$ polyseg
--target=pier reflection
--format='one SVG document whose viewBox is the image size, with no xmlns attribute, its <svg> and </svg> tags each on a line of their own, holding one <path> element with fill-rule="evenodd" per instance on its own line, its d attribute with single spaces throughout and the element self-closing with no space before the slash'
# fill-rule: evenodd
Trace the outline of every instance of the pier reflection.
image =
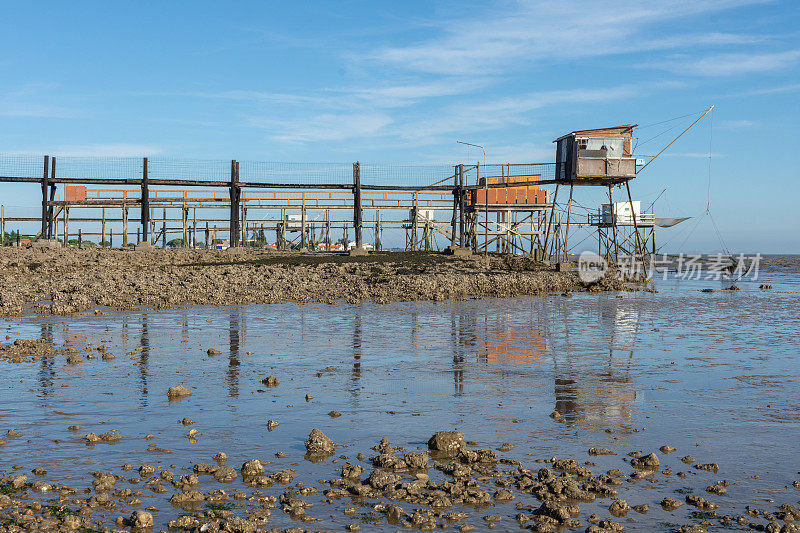
<svg viewBox="0 0 800 533">
<path fill-rule="evenodd" d="M 574 339 L 573 326 L 581 317 L 570 316 L 575 312 L 568 306 L 561 306 L 563 313 L 560 334 L 552 337 L 555 341 L 553 353 L 555 409 L 566 422 L 585 427 L 631 431 L 632 406 L 636 398 L 634 382 L 629 372 L 639 329 L 639 314 L 621 300 L 598 301 L 593 328 L 600 338 L 606 338 L 608 348 L 605 352 L 589 351 L 583 348 L 583 336 Z"/>
<path fill-rule="evenodd" d="M 238 397 L 239 393 L 239 367 L 241 363 L 240 359 L 241 323 L 241 307 L 232 307 L 229 312 L 229 326 L 228 330 L 229 344 L 229 357 L 226 378 L 228 389 L 228 395 L 232 398 Z"/>
</svg>

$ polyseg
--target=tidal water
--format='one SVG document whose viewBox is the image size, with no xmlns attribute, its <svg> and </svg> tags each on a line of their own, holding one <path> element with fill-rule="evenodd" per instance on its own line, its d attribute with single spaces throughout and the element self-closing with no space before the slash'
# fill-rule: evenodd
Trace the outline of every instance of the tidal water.
<svg viewBox="0 0 800 533">
<path fill-rule="evenodd" d="M 0 445 L 0 471 L 10 472 L 13 465 L 49 470 L 45 479 L 83 488 L 92 484 L 89 472 L 147 463 L 185 475 L 195 461 L 212 463 L 211 455 L 223 450 L 235 468 L 251 458 L 270 459 L 267 471 L 295 468 L 299 480 L 324 490 L 315 480 L 335 477 L 344 460 L 312 463 L 303 459 L 303 441 L 314 427 L 349 447 L 337 449 L 352 462 L 385 437 L 410 451 L 423 447 L 434 431 L 457 428 L 479 447 L 495 449 L 505 441 L 517 447 L 501 455 L 538 470 L 537 460 L 556 456 L 596 462 L 595 474 L 614 468 L 631 471 L 624 459 L 629 451 L 650 452 L 667 443 L 679 449 L 660 458 L 662 466 L 689 473 L 685 479 L 659 475 L 657 481 L 626 482 L 618 491 L 632 505 L 649 503 L 650 513 L 620 519 L 627 529 L 668 529 L 671 525 L 699 522 L 688 504 L 669 514 L 657 504 L 662 498 L 692 491 L 720 504 L 719 514 L 741 515 L 747 505 L 774 511 L 782 503 L 798 504 L 800 493 L 791 483 L 800 479 L 800 304 L 800 274 L 776 272 L 739 285 L 742 290 L 700 293 L 700 287 L 720 288 L 717 282 L 658 281 L 658 292 L 607 293 L 486 300 L 347 305 L 294 304 L 211 307 L 59 317 L 30 316 L 0 322 L 0 338 L 47 338 L 68 346 L 106 345 L 117 358 L 109 362 L 96 359 L 69 366 L 62 357 L 21 364 L 0 363 L 0 430 L 17 429 L 23 436 Z M 341 512 L 353 502 L 326 503 L 316 501 L 307 514 L 324 519 L 311 528 L 336 529 L 355 521 Z M 471 511 L 470 523 L 482 529 L 481 515 L 495 512 L 505 518 L 494 530 L 516 530 L 514 503 L 536 504 L 534 496 L 522 494 L 516 501 L 485 511 Z M 181 513 L 166 502 L 171 493 L 159 495 L 143 490 L 142 507 L 156 506 L 156 530 Z M 85 445 L 83 435 L 117 429 L 123 438 L 116 444 Z M 719 463 L 719 474 L 698 471 L 678 460 L 689 453 L 699 462 Z M 592 511 L 608 518 L 608 499 L 580 505 L 582 522 Z M 167 388 L 178 383 L 193 390 L 191 398 L 168 402 Z M 723 497 L 706 494 L 703 488 L 723 478 L 732 483 Z M 248 488 L 238 481 L 224 487 L 205 475 L 198 490 Z M 274 528 L 298 524 L 276 508 L 269 523 Z M 607 447 L 620 455 L 588 457 L 589 447 Z M 272 374 L 282 382 L 270 389 L 259 381 Z M 383 521 L 381 525 L 368 523 L 369 530 L 397 530 Z M 195 443 L 185 438 L 190 428 L 200 431 Z M 280 496 L 283 488 L 276 485 L 263 492 Z M 186 428 L 178 422 L 186 416 L 197 422 Z M 760 282 L 774 285 L 771 291 L 758 290 Z M 280 423 L 273 431 L 266 430 L 269 419 Z M 219 349 L 223 354 L 209 357 L 207 348 Z M 73 423 L 83 427 L 78 433 L 67 430 Z M 163 451 L 146 451 L 151 443 Z M 331 409 L 343 414 L 331 419 Z"/>
</svg>

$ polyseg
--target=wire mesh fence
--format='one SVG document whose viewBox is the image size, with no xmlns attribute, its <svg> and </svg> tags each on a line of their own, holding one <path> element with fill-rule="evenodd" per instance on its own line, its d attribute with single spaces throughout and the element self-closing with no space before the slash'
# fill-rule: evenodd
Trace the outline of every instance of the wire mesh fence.
<svg viewBox="0 0 800 533">
<path fill-rule="evenodd" d="M 350 186 L 353 182 L 353 163 L 310 163 L 239 161 L 239 181 L 254 183 L 313 185 L 335 185 Z M 362 185 L 420 187 L 452 184 L 456 171 L 456 164 L 402 164 L 360 163 L 360 176 Z M 129 157 L 88 157 L 56 156 L 56 174 L 60 178 L 87 179 L 140 179 L 143 174 L 143 158 Z M 153 180 L 227 181 L 231 179 L 231 160 L 213 160 L 159 157 L 148 158 L 148 177 Z M 555 163 L 539 164 L 464 164 L 465 185 L 475 185 L 479 177 L 538 176 L 543 180 L 555 178 Z M 0 155 L 0 177 L 41 178 L 43 174 L 44 156 L 26 155 Z"/>
</svg>

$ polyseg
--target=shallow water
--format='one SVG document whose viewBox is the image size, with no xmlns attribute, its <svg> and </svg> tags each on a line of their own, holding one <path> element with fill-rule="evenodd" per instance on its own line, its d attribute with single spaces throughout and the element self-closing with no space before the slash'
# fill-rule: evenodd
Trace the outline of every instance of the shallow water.
<svg viewBox="0 0 800 533">
<path fill-rule="evenodd" d="M 77 347 L 104 344 L 118 357 L 109 363 L 96 358 L 70 367 L 62 358 L 23 364 L 0 363 L 0 429 L 16 428 L 24 435 L 1 446 L 0 469 L 45 467 L 48 479 L 80 487 L 90 486 L 90 471 L 147 463 L 183 474 L 195 462 L 209 462 L 218 450 L 228 453 L 228 464 L 237 467 L 250 458 L 269 459 L 268 472 L 294 467 L 300 480 L 324 490 L 315 480 L 336 477 L 343 460 L 314 463 L 303 460 L 303 442 L 312 428 L 320 428 L 337 442 L 351 445 L 337 450 L 354 462 L 358 451 L 373 457 L 372 447 L 384 436 L 413 452 L 436 430 L 458 429 L 482 448 L 494 449 L 506 441 L 518 447 L 501 455 L 538 470 L 535 460 L 555 455 L 596 462 L 595 474 L 614 468 L 632 471 L 623 460 L 630 451 L 650 452 L 667 443 L 679 450 L 661 458 L 661 465 L 689 473 L 686 479 L 657 475 L 658 480 L 624 483 L 618 496 L 634 505 L 648 502 L 651 511 L 621 519 L 626 528 L 654 529 L 695 522 L 688 504 L 670 514 L 656 503 L 686 487 L 720 505 L 719 514 L 742 514 L 746 505 L 773 510 L 783 503 L 797 504 L 800 492 L 790 484 L 800 478 L 800 355 L 795 336 L 800 327 L 800 274 L 764 273 L 758 282 L 741 283 L 742 291 L 698 292 L 718 282 L 659 281 L 657 293 L 585 294 L 493 300 L 346 305 L 287 304 L 197 308 L 58 317 L 26 317 L 0 323 L 0 334 L 15 338 L 48 338 Z M 315 505 L 307 514 L 324 519 L 312 528 L 340 527 L 358 520 L 342 514 L 350 499 L 327 504 L 312 496 Z M 535 496 L 518 493 L 515 502 L 472 512 L 468 522 L 480 528 L 484 514 L 500 514 L 505 519 L 495 530 L 516 529 L 514 503 L 535 504 Z M 157 507 L 156 527 L 183 513 L 166 503 L 171 493 L 155 496 L 141 485 L 116 484 L 144 491 L 142 507 Z M 90 431 L 100 433 L 115 428 L 124 437 L 119 443 L 87 446 L 82 437 Z M 700 462 L 719 462 L 719 474 L 697 471 L 678 460 L 687 453 Z M 580 504 L 582 522 L 592 511 L 608 518 L 609 499 Z M 167 388 L 180 382 L 193 390 L 193 396 L 177 402 L 167 401 Z M 224 486 L 203 475 L 199 491 L 247 489 L 240 481 Z M 722 478 L 732 482 L 725 496 L 708 495 L 703 488 Z M 272 528 L 297 525 L 277 508 L 270 519 Z M 608 447 L 620 455 L 588 457 L 588 447 Z M 282 380 L 280 386 L 268 389 L 259 381 L 271 374 Z M 200 431 L 196 444 L 185 437 L 191 427 Z M 370 530 L 396 530 L 383 521 L 381 526 L 366 523 Z M 275 484 L 263 493 L 280 495 L 285 487 Z M 187 416 L 198 422 L 186 428 L 177 421 Z M 774 291 L 758 291 L 758 283 L 773 283 Z M 147 452 L 150 443 L 174 453 Z M 281 423 L 273 432 L 265 428 L 269 418 Z M 210 346 L 223 351 L 221 356 L 207 356 Z M 547 416 L 555 410 L 563 416 L 559 422 Z M 66 430 L 72 424 L 83 426 L 79 433 Z M 331 409 L 342 412 L 341 418 L 329 418 Z"/>
</svg>

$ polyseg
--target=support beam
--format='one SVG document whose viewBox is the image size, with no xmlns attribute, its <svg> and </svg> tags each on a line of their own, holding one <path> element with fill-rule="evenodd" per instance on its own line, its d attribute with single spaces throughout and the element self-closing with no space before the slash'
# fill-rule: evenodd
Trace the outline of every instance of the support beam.
<svg viewBox="0 0 800 533">
<path fill-rule="evenodd" d="M 143 160 L 142 178 L 141 187 L 141 215 L 140 215 L 142 230 L 141 242 L 148 242 L 148 233 L 150 229 L 150 218 L 149 195 L 148 159 L 146 156 Z"/>
<path fill-rule="evenodd" d="M 56 185 L 53 181 L 56 177 L 56 157 L 51 155 L 51 170 L 49 179 L 50 183 L 50 194 L 49 196 L 50 202 L 54 201 L 56 192 Z M 54 223 L 54 207 L 51 202 L 48 209 L 48 223 L 47 238 L 49 239 L 54 236 L 54 231 L 53 227 Z"/>
<path fill-rule="evenodd" d="M 122 246 L 124 247 L 128 245 L 128 207 L 124 206 L 122 209 L 122 217 L 123 221 L 122 234 Z"/>
<path fill-rule="evenodd" d="M 360 162 L 356 161 L 353 165 L 353 173 L 354 215 L 355 237 L 356 248 L 360 250 L 363 246 L 362 236 L 362 218 L 363 214 L 362 207 L 361 182 L 360 175 Z"/>
<path fill-rule="evenodd" d="M 239 214 L 241 193 L 241 189 L 238 183 L 239 179 L 238 170 L 238 162 L 232 159 L 231 164 L 231 177 L 229 189 L 230 199 L 230 216 L 229 239 L 229 243 L 231 247 L 235 247 L 239 245 L 239 223 L 240 225 Z"/>
<path fill-rule="evenodd" d="M 41 224 L 41 230 L 40 234 L 43 238 L 46 237 L 49 224 L 48 218 L 49 212 L 49 207 L 47 202 L 49 190 L 49 172 L 50 164 L 48 155 L 44 155 L 43 176 L 41 181 L 42 201 Z"/>
</svg>

